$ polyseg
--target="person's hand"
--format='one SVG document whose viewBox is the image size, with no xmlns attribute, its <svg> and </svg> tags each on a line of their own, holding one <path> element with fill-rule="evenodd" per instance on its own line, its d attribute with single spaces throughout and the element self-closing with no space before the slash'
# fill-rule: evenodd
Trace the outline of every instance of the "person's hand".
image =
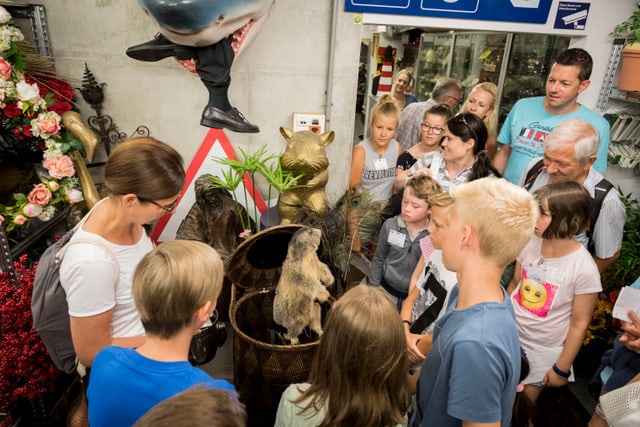
<svg viewBox="0 0 640 427">
<path fill-rule="evenodd" d="M 634 312 L 630 310 L 628 313 L 628 315 L 632 322 L 622 321 L 622 327 L 624 334 L 620 337 L 620 341 L 626 344 L 627 348 L 635 352 L 640 354 L 640 317 Z"/>
<path fill-rule="evenodd" d="M 419 334 L 413 334 L 405 330 L 405 337 L 407 345 L 408 355 L 409 360 L 412 364 L 421 363 L 427 357 L 417 348 L 417 342 L 424 336 Z"/>
<path fill-rule="evenodd" d="M 560 387 L 565 386 L 568 382 L 568 378 L 565 378 L 559 375 L 554 372 L 553 368 L 550 368 L 546 373 L 542 381 L 542 385 L 549 387 Z"/>
</svg>

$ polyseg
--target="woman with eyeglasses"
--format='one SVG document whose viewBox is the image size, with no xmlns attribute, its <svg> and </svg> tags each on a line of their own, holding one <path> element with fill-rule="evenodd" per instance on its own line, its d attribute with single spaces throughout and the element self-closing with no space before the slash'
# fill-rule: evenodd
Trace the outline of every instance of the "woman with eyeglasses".
<svg viewBox="0 0 640 427">
<path fill-rule="evenodd" d="M 481 118 L 487 127 L 488 135 L 486 146 L 490 159 L 494 159 L 497 149 L 498 118 L 497 97 L 498 90 L 496 85 L 491 82 L 483 82 L 475 85 L 470 92 L 461 109 L 461 113 L 469 112 L 474 114 Z"/>
<path fill-rule="evenodd" d="M 417 160 L 427 153 L 441 151 L 440 144 L 444 135 L 447 122 L 452 115 L 450 107 L 445 104 L 436 104 L 427 110 L 424 115 L 421 125 L 422 135 L 420 142 L 402 153 L 398 158 L 396 173 L 396 179 L 394 183 L 394 191 L 396 192 L 404 188 L 407 178 L 410 173 L 409 169 L 414 165 Z"/>
<path fill-rule="evenodd" d="M 117 146 L 112 152 L 105 166 L 104 187 L 108 195 L 94 206 L 74 234 L 70 242 L 77 242 L 68 247 L 60 268 L 60 281 L 66 293 L 73 345 L 80 362 L 89 368 L 96 354 L 105 347 L 112 345 L 124 347 L 137 347 L 145 342 L 144 330 L 139 318 L 132 295 L 132 277 L 139 260 L 153 249 L 153 243 L 147 235 L 144 226 L 175 210 L 185 181 L 185 174 L 182 157 L 176 150 L 167 144 L 149 137 L 131 139 Z"/>
<path fill-rule="evenodd" d="M 441 144 L 442 152 L 430 152 L 422 156 L 410 169 L 407 179 L 414 175 L 427 174 L 436 179 L 445 192 L 453 185 L 458 184 L 489 176 L 501 177 L 501 175 L 492 165 L 485 147 L 488 135 L 487 129 L 482 119 L 471 113 L 462 113 L 448 119 Z"/>
</svg>

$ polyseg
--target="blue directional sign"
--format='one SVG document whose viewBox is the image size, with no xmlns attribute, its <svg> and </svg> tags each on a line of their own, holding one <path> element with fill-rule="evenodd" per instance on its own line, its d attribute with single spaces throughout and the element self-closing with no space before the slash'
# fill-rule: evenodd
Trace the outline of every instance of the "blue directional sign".
<svg viewBox="0 0 640 427">
<path fill-rule="evenodd" d="M 345 11 L 350 12 L 368 13 L 395 14 L 413 16 L 423 16 L 462 19 L 484 20 L 543 24 L 547 22 L 548 17 L 553 0 L 345 0 Z"/>
</svg>

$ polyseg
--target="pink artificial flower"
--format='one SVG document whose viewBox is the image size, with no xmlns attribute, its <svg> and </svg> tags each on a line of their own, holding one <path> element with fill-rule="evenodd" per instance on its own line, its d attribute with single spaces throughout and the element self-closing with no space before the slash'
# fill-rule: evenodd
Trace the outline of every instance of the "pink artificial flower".
<svg viewBox="0 0 640 427">
<path fill-rule="evenodd" d="M 58 120 L 54 117 L 48 117 L 37 123 L 37 126 L 40 133 L 46 133 L 52 135 L 56 135 L 60 129 L 60 125 Z"/>
<path fill-rule="evenodd" d="M 240 233 L 239 236 L 240 238 L 244 239 L 250 236 L 251 235 L 251 231 L 248 229 L 246 229 Z"/>
<path fill-rule="evenodd" d="M 65 192 L 67 198 L 70 204 L 78 203 L 79 202 L 83 200 L 84 200 L 82 192 L 78 190 L 74 189 L 67 189 Z"/>
<path fill-rule="evenodd" d="M 1 79 L 6 81 L 10 79 L 12 71 L 12 67 L 10 63 L 5 60 L 5 59 L 0 57 L 0 77 Z"/>
<path fill-rule="evenodd" d="M 52 178 L 61 179 L 65 177 L 71 177 L 75 175 L 75 171 L 72 159 L 68 155 L 64 155 L 59 157 L 49 157 L 43 161 L 43 165 L 45 169 L 47 169 Z"/>
<path fill-rule="evenodd" d="M 60 187 L 60 184 L 56 181 L 50 180 L 52 181 L 48 181 L 47 184 L 48 188 L 53 192 L 57 191 Z"/>
<path fill-rule="evenodd" d="M 25 216 L 21 215 L 17 215 L 13 220 L 14 223 L 18 225 L 23 225 L 27 220 L 27 218 Z"/>
<path fill-rule="evenodd" d="M 1 214 L 0 217 L 0 226 L 5 220 L 5 219 Z"/>
<path fill-rule="evenodd" d="M 33 190 L 29 193 L 28 198 L 28 202 L 41 206 L 46 206 L 51 199 L 52 195 L 50 191 L 45 184 L 41 183 L 35 186 Z"/>
<path fill-rule="evenodd" d="M 23 212 L 26 216 L 31 218 L 39 216 L 42 212 L 43 210 L 42 206 L 36 205 L 38 204 L 28 203 L 23 208 Z"/>
</svg>

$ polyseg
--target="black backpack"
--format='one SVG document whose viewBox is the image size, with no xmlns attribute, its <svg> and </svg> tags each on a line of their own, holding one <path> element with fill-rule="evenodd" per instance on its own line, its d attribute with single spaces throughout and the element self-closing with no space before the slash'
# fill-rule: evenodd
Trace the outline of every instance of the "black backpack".
<svg viewBox="0 0 640 427">
<path fill-rule="evenodd" d="M 69 315 L 66 294 L 60 282 L 60 266 L 65 253 L 69 246 L 78 243 L 89 243 L 100 247 L 108 253 L 117 265 L 117 261 L 111 250 L 96 239 L 86 238 L 80 238 L 70 241 L 74 233 L 88 217 L 88 213 L 79 224 L 46 249 L 38 262 L 34 279 L 31 307 L 33 320 L 33 329 L 38 332 L 45 345 L 50 356 L 56 367 L 67 373 L 73 373 L 76 367 L 76 356 L 71 336 Z"/>
<path fill-rule="evenodd" d="M 595 244 L 592 238 L 593 228 L 595 225 L 599 216 L 602 206 L 604 200 L 609 191 L 613 188 L 613 184 L 604 178 L 603 178 L 595 185 L 594 198 L 592 198 L 591 210 L 589 220 L 589 226 L 587 232 L 587 236 L 589 240 L 587 248 L 592 255 L 595 249 Z M 525 177 L 524 188 L 529 191 L 538 176 L 544 169 L 543 159 L 539 159 L 528 171 Z"/>
</svg>

